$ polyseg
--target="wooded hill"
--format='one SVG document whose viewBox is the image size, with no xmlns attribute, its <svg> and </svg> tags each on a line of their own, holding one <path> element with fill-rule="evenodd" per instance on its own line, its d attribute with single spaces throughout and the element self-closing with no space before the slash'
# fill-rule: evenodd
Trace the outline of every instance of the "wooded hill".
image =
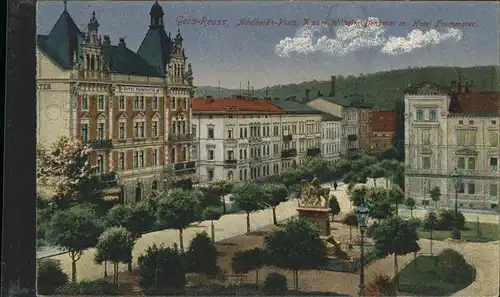
<svg viewBox="0 0 500 297">
<path fill-rule="evenodd" d="M 356 84 L 358 84 L 358 94 L 362 95 L 366 102 L 372 103 L 377 110 L 394 109 L 396 101 L 403 100 L 403 93 L 409 83 L 416 84 L 426 81 L 443 85 L 449 85 L 451 80 L 458 80 L 459 75 L 463 81 L 473 81 L 476 91 L 499 91 L 499 66 L 477 66 L 468 68 L 452 67 L 435 67 L 411 68 L 366 74 L 358 76 L 347 76 L 337 75 L 336 86 L 336 95 L 343 97 L 356 93 Z M 317 97 L 319 92 L 327 97 L 330 93 L 330 76 L 324 81 L 314 80 L 298 84 L 278 85 L 255 90 L 254 95 L 262 99 L 266 94 L 270 97 L 282 99 L 292 97 L 302 101 L 305 97 L 305 90 L 309 89 L 311 98 Z M 239 94 L 240 89 L 229 89 L 210 86 L 201 86 L 196 89 L 196 98 L 211 96 L 215 98 L 225 98 L 235 94 Z M 241 93 L 246 93 L 248 89 L 244 88 Z"/>
</svg>

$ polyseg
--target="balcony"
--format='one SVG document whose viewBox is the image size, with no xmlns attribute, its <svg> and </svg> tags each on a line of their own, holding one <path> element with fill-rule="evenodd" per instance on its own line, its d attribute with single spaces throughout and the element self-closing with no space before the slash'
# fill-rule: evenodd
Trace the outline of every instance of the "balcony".
<svg viewBox="0 0 500 297">
<path fill-rule="evenodd" d="M 311 157 L 318 156 L 322 153 L 321 152 L 320 148 L 309 148 L 311 149 L 307 149 L 307 156 L 313 156 Z"/>
<path fill-rule="evenodd" d="M 116 172 L 110 172 L 106 173 L 98 174 L 96 176 L 98 177 L 104 188 L 111 188 L 118 187 L 118 183 L 117 176 Z"/>
<path fill-rule="evenodd" d="M 113 147 L 112 140 L 98 139 L 100 140 L 90 140 L 87 142 L 90 147 L 90 148 L 98 150 L 99 149 L 112 149 Z"/>
<path fill-rule="evenodd" d="M 233 168 L 233 169 L 237 167 L 237 163 L 238 161 L 234 159 L 227 159 L 229 160 L 224 160 L 224 168 Z"/>
<path fill-rule="evenodd" d="M 292 141 L 292 135 L 287 135 L 283 136 L 283 142 L 288 142 Z"/>
<path fill-rule="evenodd" d="M 190 162 L 175 163 L 174 166 L 174 170 L 176 174 L 192 174 L 196 172 L 196 162 L 194 161 L 188 161 Z"/>
<path fill-rule="evenodd" d="M 348 141 L 354 141 L 358 140 L 358 135 L 354 134 L 350 134 L 349 136 L 348 134 L 348 138 L 347 136 Z"/>
<path fill-rule="evenodd" d="M 257 136 L 252 136 L 254 137 L 250 137 L 248 141 L 250 143 L 262 142 L 262 138 Z"/>
<path fill-rule="evenodd" d="M 251 156 L 249 160 L 251 163 L 260 162 L 262 161 L 262 157 L 260 156 Z"/>
<path fill-rule="evenodd" d="M 192 134 L 176 134 L 174 135 L 170 135 L 168 136 L 168 140 L 172 142 L 188 142 L 193 140 L 194 138 Z"/>
<path fill-rule="evenodd" d="M 288 149 L 284 150 L 281 151 L 281 158 L 287 158 L 296 157 L 297 155 L 297 149 L 293 148 L 292 149 Z"/>
</svg>

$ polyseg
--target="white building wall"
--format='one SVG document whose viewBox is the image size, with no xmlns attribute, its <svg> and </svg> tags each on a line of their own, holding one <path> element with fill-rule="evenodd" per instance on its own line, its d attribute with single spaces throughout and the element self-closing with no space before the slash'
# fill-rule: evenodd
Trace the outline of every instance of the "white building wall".
<svg viewBox="0 0 500 297">
<path fill-rule="evenodd" d="M 322 132 L 321 147 L 322 157 L 327 161 L 331 162 L 335 162 L 341 158 L 342 153 L 342 136 L 341 121 L 324 121 L 321 123 L 322 127 Z"/>
<path fill-rule="evenodd" d="M 464 192 L 458 194 L 458 203 L 460 207 L 489 208 L 499 203 L 500 181 L 500 173 L 497 165 L 496 170 L 490 166 L 490 158 L 500 158 L 500 147 L 493 147 L 490 143 L 490 133 L 500 133 L 499 117 L 484 117 L 465 115 L 449 115 L 448 110 L 450 99 L 449 95 L 429 94 L 423 95 L 405 95 L 405 157 L 406 163 L 405 186 L 406 196 L 415 198 L 420 205 L 423 200 L 431 200 L 428 190 L 437 185 L 440 189 L 442 194 L 439 204 L 443 206 L 453 207 L 455 202 L 455 187 L 450 175 L 457 166 L 459 156 L 465 157 L 466 167 L 459 169 L 464 186 Z M 476 137 L 474 145 L 466 146 L 459 146 L 457 140 L 457 132 L 463 130 L 475 132 Z M 468 157 L 475 158 L 475 169 L 469 169 L 467 162 Z M 436 121 L 430 121 L 429 114 L 430 109 L 436 109 Z M 417 121 L 417 113 L 419 109 L 424 111 L 424 121 Z M 430 157 L 430 168 L 425 168 L 423 157 Z M 496 184 L 496 196 L 492 196 L 491 184 Z M 425 141 L 426 133 L 430 136 L 430 140 Z"/>
<path fill-rule="evenodd" d="M 207 116 L 202 113 L 194 113 L 192 124 L 196 133 L 197 144 L 193 147 L 198 160 L 200 183 L 205 184 L 221 179 L 226 180 L 231 178 L 235 181 L 252 180 L 252 169 L 257 176 L 254 179 L 277 174 L 293 165 L 293 161 L 298 165 L 306 162 L 311 158 L 307 156 L 307 148 L 321 148 L 321 115 L 302 115 L 298 114 L 286 115 L 264 115 L 236 114 L 231 117 L 227 115 L 219 115 Z M 289 148 L 297 148 L 297 157 L 281 159 L 281 151 Z M 260 127 L 260 138 L 251 138 L 250 131 L 251 126 Z M 233 151 L 233 158 L 237 160 L 235 167 L 223 162 L 228 159 L 229 151 Z M 208 139 L 208 125 L 214 126 L 215 140 Z M 251 149 L 260 149 L 260 157 L 251 158 Z M 208 160 L 208 148 L 214 148 L 214 161 Z M 286 144 L 283 140 L 284 133 L 292 136 L 292 141 Z M 213 179 L 209 180 L 208 170 L 213 170 Z M 229 139 L 229 132 L 232 128 L 233 139 Z M 247 138 L 242 135 L 246 128 Z M 267 127 L 269 127 L 269 135 L 267 135 Z"/>
</svg>

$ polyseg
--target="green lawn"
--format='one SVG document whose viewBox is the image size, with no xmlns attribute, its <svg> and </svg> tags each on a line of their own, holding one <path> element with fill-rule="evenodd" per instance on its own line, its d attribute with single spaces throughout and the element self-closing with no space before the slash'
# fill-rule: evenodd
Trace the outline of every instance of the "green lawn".
<svg viewBox="0 0 500 297">
<path fill-rule="evenodd" d="M 479 223 L 479 228 L 477 222 L 465 221 L 465 230 L 461 230 L 462 239 L 472 242 L 484 242 L 495 241 L 499 240 L 499 225 L 490 223 Z M 451 231 L 437 231 L 435 230 L 432 232 L 433 240 L 443 240 L 451 237 Z M 430 239 L 430 232 L 428 231 L 419 230 L 418 234 L 420 238 Z M 479 237 L 478 234 L 478 228 L 479 230 Z"/>
<path fill-rule="evenodd" d="M 467 267 L 471 269 L 466 274 L 468 277 L 467 281 L 463 281 L 459 283 L 448 283 L 440 280 L 436 270 L 439 256 L 419 256 L 405 267 L 399 274 L 399 292 L 414 294 L 425 296 L 446 296 L 463 289 L 470 285 L 474 281 L 475 275 L 474 268 L 470 266 Z"/>
</svg>

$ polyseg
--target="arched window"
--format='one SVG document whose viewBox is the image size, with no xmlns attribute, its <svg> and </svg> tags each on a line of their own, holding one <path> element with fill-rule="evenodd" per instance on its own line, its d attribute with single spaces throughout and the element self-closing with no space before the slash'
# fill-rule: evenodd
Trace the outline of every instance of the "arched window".
<svg viewBox="0 0 500 297">
<path fill-rule="evenodd" d="M 140 183 L 138 183 L 135 189 L 135 197 L 136 202 L 140 202 L 142 199 L 142 184 Z"/>
<path fill-rule="evenodd" d="M 233 171 L 229 170 L 231 171 L 228 171 L 228 180 L 231 181 L 233 180 Z"/>
<path fill-rule="evenodd" d="M 170 157 L 172 165 L 174 163 L 176 163 L 176 151 L 175 147 L 171 149 L 171 155 Z"/>
<path fill-rule="evenodd" d="M 90 68 L 90 62 L 91 62 L 90 60 L 90 56 L 88 55 L 86 55 L 86 69 L 89 70 Z"/>
<path fill-rule="evenodd" d="M 91 60 L 90 67 L 91 65 L 90 69 L 92 70 L 96 69 L 94 68 L 95 66 L 95 60 L 94 55 L 91 56 Z"/>
</svg>

